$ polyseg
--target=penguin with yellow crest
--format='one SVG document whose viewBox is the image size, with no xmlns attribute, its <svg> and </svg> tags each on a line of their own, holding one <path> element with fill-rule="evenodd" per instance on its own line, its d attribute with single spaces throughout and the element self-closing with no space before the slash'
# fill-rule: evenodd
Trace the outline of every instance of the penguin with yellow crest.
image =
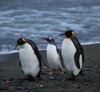
<svg viewBox="0 0 100 92">
<path fill-rule="evenodd" d="M 82 71 L 82 67 L 84 62 L 84 54 L 83 49 L 76 36 L 74 32 L 75 31 L 69 30 L 67 30 L 67 31 L 60 35 L 60 36 L 64 35 L 65 37 L 65 38 L 62 43 L 61 54 L 62 52 L 63 61 L 65 68 L 65 70 L 69 72 L 71 74 L 71 78 L 70 79 L 74 80 L 78 75 L 79 74 L 83 75 Z"/>
<path fill-rule="evenodd" d="M 41 62 L 41 56 L 38 49 L 36 45 L 32 40 L 25 38 L 19 38 L 17 41 L 17 46 L 19 49 L 19 53 L 20 65 L 24 73 L 27 77 L 29 79 L 39 78 L 38 79 L 40 78 Z"/>
</svg>

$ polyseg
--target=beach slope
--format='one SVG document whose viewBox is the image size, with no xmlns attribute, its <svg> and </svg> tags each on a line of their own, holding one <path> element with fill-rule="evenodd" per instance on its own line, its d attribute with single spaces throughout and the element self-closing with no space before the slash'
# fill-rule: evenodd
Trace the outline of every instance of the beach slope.
<svg viewBox="0 0 100 92">
<path fill-rule="evenodd" d="M 71 81 L 66 78 L 67 74 L 61 75 L 59 73 L 55 73 L 54 76 L 54 78 L 48 78 L 50 77 L 46 74 L 45 69 L 42 69 L 41 76 L 42 79 L 40 80 L 35 80 L 33 81 L 23 80 L 24 76 L 25 77 L 20 67 L 19 66 L 18 61 L 19 61 L 18 57 L 18 53 L 12 54 L 10 54 L 7 56 L 4 54 L 0 55 L 0 92 L 100 92 L 100 44 L 96 44 L 92 45 L 87 45 L 83 46 L 85 55 L 84 71 L 85 76 L 78 76 L 76 80 L 75 81 Z M 41 51 L 41 52 L 46 62 L 46 55 L 45 51 Z M 2 58 L 6 57 L 5 59 Z"/>
</svg>

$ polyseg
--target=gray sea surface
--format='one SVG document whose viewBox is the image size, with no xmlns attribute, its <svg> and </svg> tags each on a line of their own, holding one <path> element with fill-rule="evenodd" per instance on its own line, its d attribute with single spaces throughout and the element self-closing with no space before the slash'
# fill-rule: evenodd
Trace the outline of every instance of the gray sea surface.
<svg viewBox="0 0 100 92">
<path fill-rule="evenodd" d="M 45 49 L 47 44 L 47 43 L 40 38 L 45 37 L 51 36 L 50 35 L 54 37 L 59 47 L 61 47 L 61 44 L 64 37 L 60 37 L 59 35 L 67 29 L 73 29 L 75 32 L 80 42 L 83 44 L 99 43 L 100 41 L 100 0 L 0 0 L 0 51 L 2 52 L 6 51 L 13 50 L 15 45 L 16 45 L 16 40 L 20 37 L 26 37 L 31 39 L 36 42 L 37 46 L 38 44 L 39 49 Z"/>
</svg>

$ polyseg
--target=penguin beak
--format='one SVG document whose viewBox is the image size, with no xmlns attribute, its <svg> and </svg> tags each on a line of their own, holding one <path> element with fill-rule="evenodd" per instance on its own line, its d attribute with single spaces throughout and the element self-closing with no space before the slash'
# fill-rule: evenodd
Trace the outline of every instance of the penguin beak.
<svg viewBox="0 0 100 92">
<path fill-rule="evenodd" d="M 63 33 L 58 36 L 64 36 L 66 34 L 64 33 Z"/>
<path fill-rule="evenodd" d="M 48 38 L 41 38 L 44 40 L 48 41 Z"/>
<path fill-rule="evenodd" d="M 14 49 L 14 50 L 17 49 L 18 45 L 16 45 Z"/>
</svg>

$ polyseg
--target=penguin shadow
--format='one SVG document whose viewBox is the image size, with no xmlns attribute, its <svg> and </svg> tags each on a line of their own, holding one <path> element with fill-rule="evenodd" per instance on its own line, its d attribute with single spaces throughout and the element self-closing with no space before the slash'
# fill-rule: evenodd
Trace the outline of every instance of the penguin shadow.
<svg viewBox="0 0 100 92">
<path fill-rule="evenodd" d="M 67 71 L 65 74 L 65 80 L 68 81 L 73 81 L 82 80 L 80 79 L 85 77 L 85 71 L 81 70 L 83 71 L 79 71 L 81 72 L 76 76 L 75 76 Z"/>
<path fill-rule="evenodd" d="M 60 74 L 61 71 L 59 70 L 55 70 L 51 73 L 53 74 L 48 74 L 48 70 L 46 71 L 44 71 L 46 72 L 41 74 L 43 74 L 42 77 L 43 75 L 43 80 L 60 80 L 64 79 L 65 73 L 64 74 Z"/>
<path fill-rule="evenodd" d="M 45 80 L 63 80 L 68 81 L 66 80 L 71 81 L 76 81 L 81 78 L 85 76 L 85 71 L 81 70 L 83 71 L 79 71 L 81 72 L 76 76 L 72 76 L 72 74 L 67 71 L 63 73 L 65 74 L 60 74 L 60 70 L 54 70 L 52 75 L 48 74 L 48 69 L 44 72 L 43 70 L 41 74 L 43 76 L 42 79 Z"/>
<path fill-rule="evenodd" d="M 41 76 L 40 78 L 35 77 L 37 78 L 35 78 L 29 75 L 26 76 L 21 78 L 15 79 L 21 83 L 26 81 L 27 82 L 34 82 L 41 81 L 42 80 Z"/>
</svg>

